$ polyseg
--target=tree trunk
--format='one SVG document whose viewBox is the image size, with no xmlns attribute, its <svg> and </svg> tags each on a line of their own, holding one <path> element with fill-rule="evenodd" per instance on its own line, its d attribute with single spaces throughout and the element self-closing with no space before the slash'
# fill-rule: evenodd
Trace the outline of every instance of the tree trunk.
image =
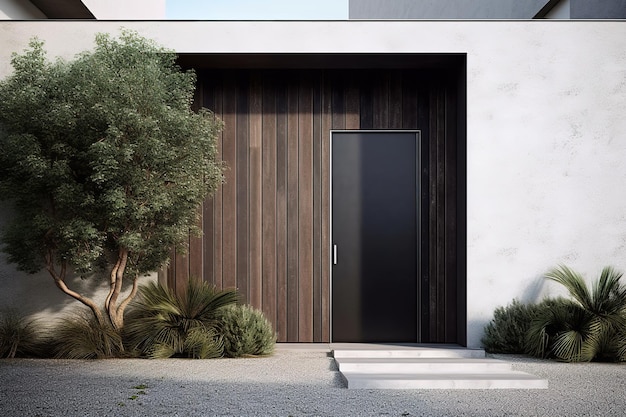
<svg viewBox="0 0 626 417">
<path fill-rule="evenodd" d="M 62 262 L 60 271 L 58 273 L 55 267 L 53 254 L 49 252 L 46 257 L 46 268 L 53 279 L 56 285 L 61 291 L 87 306 L 91 310 L 99 324 L 103 326 L 106 324 L 104 316 L 101 311 L 93 300 L 78 293 L 70 289 L 65 282 L 67 267 L 66 263 Z"/>
<path fill-rule="evenodd" d="M 126 307 L 134 298 L 138 291 L 138 281 L 139 275 L 134 275 L 132 288 L 128 296 L 118 305 L 118 300 L 122 290 L 124 274 L 128 259 L 128 249 L 120 249 L 117 260 L 110 273 L 110 288 L 105 301 L 104 309 L 106 316 L 93 300 L 78 293 L 70 289 L 65 282 L 67 268 L 65 263 L 61 263 L 61 269 L 57 272 L 54 262 L 54 257 L 52 253 L 48 253 L 46 257 L 46 268 L 54 280 L 55 284 L 61 291 L 89 307 L 97 321 L 102 327 L 110 323 L 115 330 L 122 330 L 124 323 L 124 312 Z"/>
<path fill-rule="evenodd" d="M 123 307 L 118 309 L 117 302 L 122 289 L 123 279 L 125 269 L 128 259 L 128 250 L 124 248 L 120 248 L 118 255 L 118 259 L 111 272 L 110 277 L 110 288 L 109 295 L 105 304 L 105 308 L 108 314 L 111 323 L 114 329 L 119 330 L 123 327 L 123 314 L 126 303 L 122 303 Z M 130 296 L 132 298 L 136 292 L 136 278 Z"/>
</svg>

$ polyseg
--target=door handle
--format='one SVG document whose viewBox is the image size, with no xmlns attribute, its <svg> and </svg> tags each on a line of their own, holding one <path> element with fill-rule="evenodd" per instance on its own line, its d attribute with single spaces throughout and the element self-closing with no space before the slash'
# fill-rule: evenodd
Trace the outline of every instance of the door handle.
<svg viewBox="0 0 626 417">
<path fill-rule="evenodd" d="M 337 265 L 337 245 L 333 245 L 333 265 Z"/>
</svg>

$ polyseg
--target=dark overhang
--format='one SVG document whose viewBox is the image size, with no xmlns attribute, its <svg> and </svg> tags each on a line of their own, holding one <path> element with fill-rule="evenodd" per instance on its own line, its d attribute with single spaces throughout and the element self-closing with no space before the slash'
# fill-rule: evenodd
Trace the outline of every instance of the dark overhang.
<svg viewBox="0 0 626 417">
<path fill-rule="evenodd" d="M 550 11 L 559 3 L 560 3 L 560 0 L 549 0 L 533 17 L 533 19 L 541 19 L 545 18 Z"/>
<path fill-rule="evenodd" d="M 197 53 L 179 53 L 178 63 L 184 68 L 207 69 L 335 69 L 441 69 L 450 68 L 465 60 L 466 54 L 462 53 L 452 53 L 440 54 L 404 53 L 400 54 L 388 53 L 286 53 L 281 54 L 271 53 L 264 54 L 258 53 L 219 53 L 215 54 Z"/>
<path fill-rule="evenodd" d="M 49 19 L 95 19 L 95 17 L 85 5 L 79 0 L 30 0 L 32 4 L 39 8 Z"/>
</svg>

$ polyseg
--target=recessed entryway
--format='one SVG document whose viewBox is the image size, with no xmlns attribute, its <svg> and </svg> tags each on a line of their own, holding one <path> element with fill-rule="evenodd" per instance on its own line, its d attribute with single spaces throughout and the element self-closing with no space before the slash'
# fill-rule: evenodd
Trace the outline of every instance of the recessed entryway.
<svg viewBox="0 0 626 417">
<path fill-rule="evenodd" d="M 161 280 L 172 288 L 183 288 L 189 276 L 200 276 L 218 288 L 238 287 L 243 301 L 262 309 L 274 326 L 280 342 L 330 342 L 332 338 L 331 225 L 331 131 L 420 132 L 421 153 L 418 178 L 420 219 L 418 283 L 421 287 L 413 300 L 416 306 L 402 307 L 398 314 L 418 321 L 408 324 L 412 334 L 389 328 L 384 320 L 378 337 L 422 343 L 465 343 L 466 318 L 465 257 L 465 159 L 465 61 L 465 54 L 261 54 L 181 55 L 181 64 L 198 70 L 197 105 L 212 109 L 225 123 L 226 128 L 218 139 L 217 149 L 228 166 L 225 182 L 212 199 L 206 201 L 202 211 L 203 238 L 190 237 L 187 254 L 175 253 Z M 393 287 L 386 275 L 380 275 L 376 285 L 381 288 Z M 345 259 L 343 248 L 339 246 L 338 260 Z M 372 314 L 384 307 L 373 307 Z"/>
</svg>

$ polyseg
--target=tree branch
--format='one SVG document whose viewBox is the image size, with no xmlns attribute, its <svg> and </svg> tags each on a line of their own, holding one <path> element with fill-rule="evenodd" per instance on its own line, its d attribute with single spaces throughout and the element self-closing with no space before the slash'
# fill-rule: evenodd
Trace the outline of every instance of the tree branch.
<svg viewBox="0 0 626 417">
<path fill-rule="evenodd" d="M 120 257 L 118 255 L 118 259 L 116 263 L 113 267 L 110 274 L 110 287 L 109 291 L 105 300 L 105 308 L 108 312 L 109 311 L 110 307 L 110 302 L 116 287 L 117 271 L 120 267 L 121 261 Z"/>
<path fill-rule="evenodd" d="M 135 274 L 131 291 L 127 297 L 122 301 L 117 309 L 117 316 L 119 317 L 123 317 L 123 316 L 125 309 L 130 302 L 134 299 L 138 291 L 138 284 L 139 274 Z"/>
<path fill-rule="evenodd" d="M 67 264 L 64 260 L 61 264 L 61 270 L 59 274 L 57 274 L 54 262 L 54 257 L 51 250 L 48 250 L 45 257 L 46 259 L 46 268 L 53 279 L 55 284 L 61 291 L 80 302 L 84 305 L 91 309 L 99 324 L 104 325 L 104 318 L 101 311 L 93 300 L 78 293 L 70 289 L 65 282 L 67 268 Z"/>
</svg>

